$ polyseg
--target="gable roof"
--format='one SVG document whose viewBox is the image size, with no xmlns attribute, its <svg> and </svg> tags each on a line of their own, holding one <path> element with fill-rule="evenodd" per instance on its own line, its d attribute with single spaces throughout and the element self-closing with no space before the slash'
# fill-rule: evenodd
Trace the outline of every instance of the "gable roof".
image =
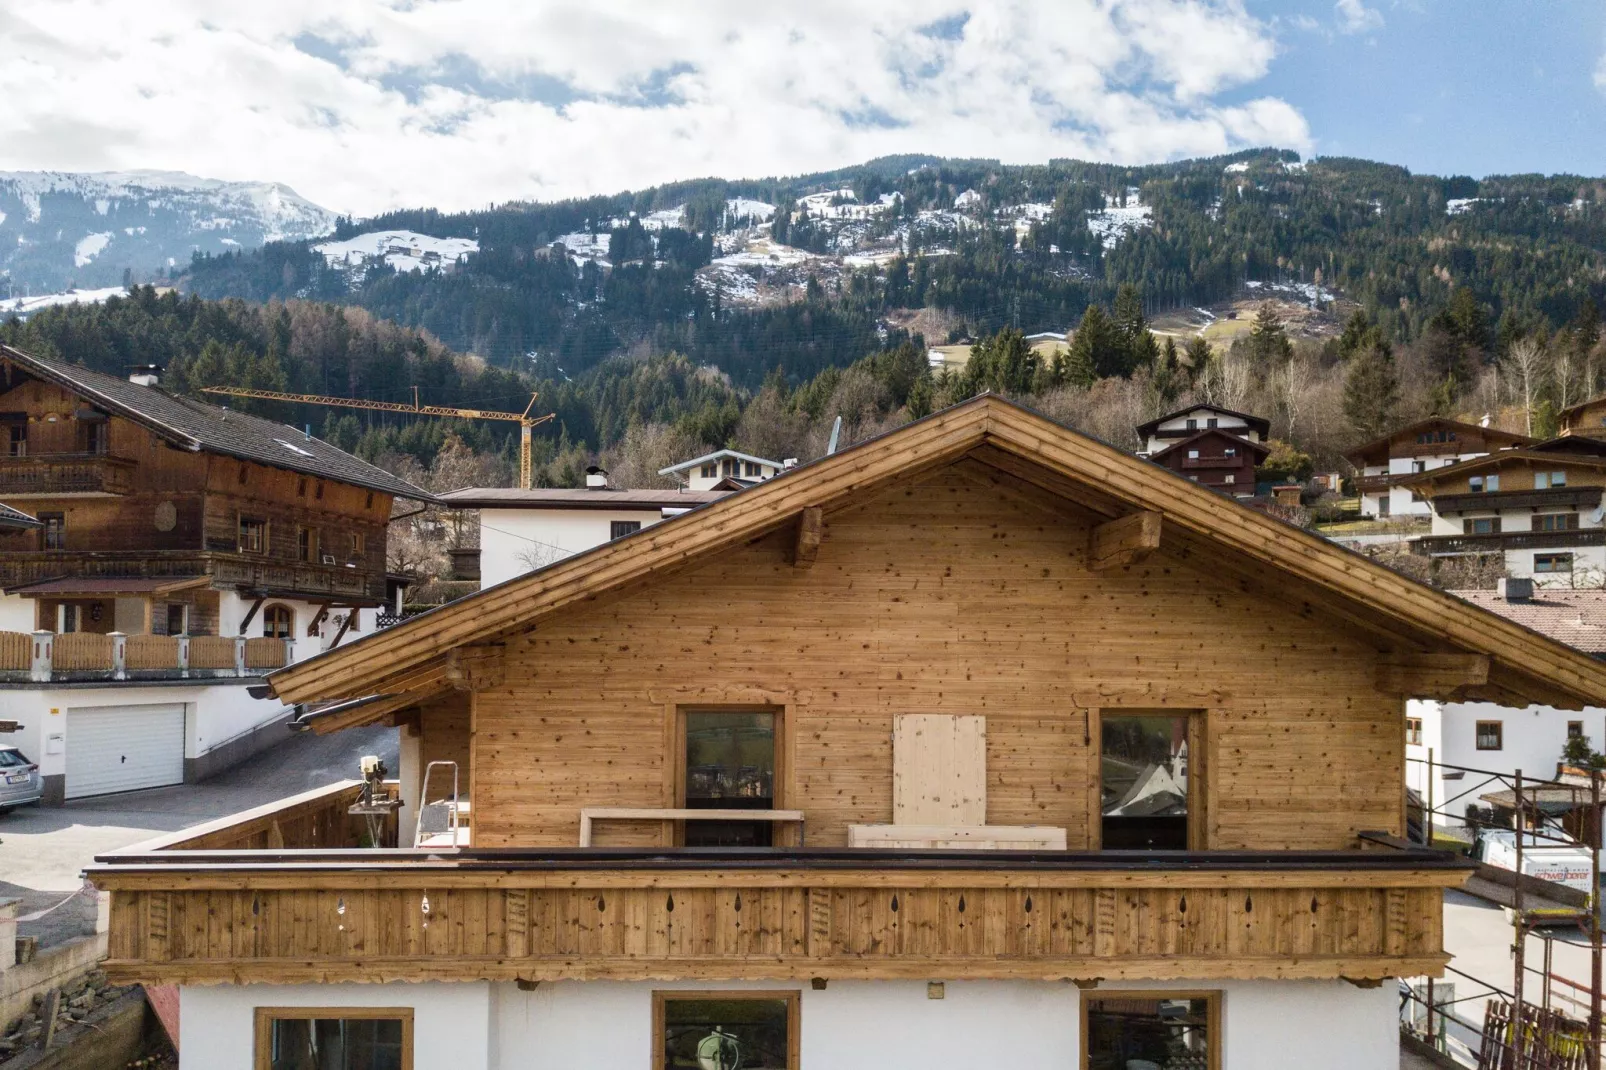
<svg viewBox="0 0 1606 1070">
<path fill-rule="evenodd" d="M 212 452 L 414 500 L 433 501 L 433 495 L 324 441 L 306 436 L 302 430 L 241 412 L 218 407 L 79 366 L 32 356 L 0 343 L 0 360 L 10 361 L 29 374 L 93 402 L 98 407 L 143 426 L 173 446 L 193 452 Z"/>
<path fill-rule="evenodd" d="M 1556 414 L 1558 419 L 1564 420 L 1572 415 L 1590 407 L 1599 405 L 1606 401 L 1606 395 L 1598 395 L 1560 410 Z"/>
<path fill-rule="evenodd" d="M 1255 442 L 1234 434 L 1232 428 L 1205 428 L 1189 437 L 1173 443 L 1149 455 L 1149 459 L 1156 462 L 1175 451 L 1188 447 L 1206 438 L 1213 437 L 1231 439 L 1236 447 L 1240 445 L 1263 457 L 1270 453 L 1270 447 L 1261 442 Z"/>
<path fill-rule="evenodd" d="M 723 458 L 732 458 L 760 464 L 778 469 L 782 469 L 782 462 L 772 460 L 730 449 L 721 449 L 659 470 L 658 475 L 666 475 L 688 470 L 707 462 Z"/>
<path fill-rule="evenodd" d="M 0 502 L 0 528 L 37 528 L 42 526 L 41 522 L 30 515 L 6 505 Z"/>
<path fill-rule="evenodd" d="M 1257 431 L 1264 439 L 1269 433 L 1270 423 L 1268 419 L 1209 404 L 1200 403 L 1179 409 L 1138 425 L 1136 429 L 1140 439 L 1146 439 L 1163 423 L 1174 419 L 1186 417 L 1189 413 L 1204 411 L 1230 416 L 1244 420 L 1250 429 Z"/>
<path fill-rule="evenodd" d="M 1399 485 L 1413 487 L 1431 487 L 1447 478 L 1457 478 L 1492 469 L 1499 469 L 1513 462 L 1528 462 L 1528 464 L 1559 465 L 1567 464 L 1596 469 L 1606 469 L 1606 457 L 1590 453 L 1520 448 L 1499 451 L 1412 474 L 1409 478 L 1401 479 Z"/>
<path fill-rule="evenodd" d="M 1402 575 L 1327 540 L 1240 505 L 1161 466 L 1085 436 L 994 395 L 982 395 L 672 519 L 487 589 L 269 675 L 267 687 L 281 699 L 295 703 L 387 696 L 363 709 L 366 720 L 407 708 L 449 689 L 464 648 L 525 632 L 548 617 L 636 587 L 797 523 L 805 508 L 829 513 L 863 500 L 865 494 L 964 461 L 974 461 L 1001 495 L 1029 483 L 1097 517 L 1113 519 L 1147 511 L 1162 514 L 1162 552 L 1296 611 L 1322 617 L 1365 634 L 1380 652 L 1403 655 L 1472 653 L 1489 657 L 1488 682 L 1466 692 L 1506 704 L 1606 705 L 1606 664 Z"/>
<path fill-rule="evenodd" d="M 691 508 L 717 500 L 725 495 L 726 491 L 701 491 L 658 489 L 637 490 L 618 488 L 466 488 L 439 494 L 439 501 L 452 508 L 463 509 L 559 510 L 595 510 Z"/>
<path fill-rule="evenodd" d="M 1606 656 L 1606 590 L 1564 590 L 1537 588 L 1530 599 L 1509 600 L 1498 591 L 1468 590 L 1455 592 L 1458 596 L 1471 603 L 1579 650 L 1601 657 Z"/>
<path fill-rule="evenodd" d="M 1535 441 L 1529 436 L 1442 417 L 1430 417 L 1398 428 L 1348 451 L 1343 456 L 1353 464 L 1360 465 L 1364 463 L 1364 458 L 1379 449 L 1385 449 L 1396 440 L 1406 436 L 1415 436 L 1425 429 L 1449 429 L 1461 432 L 1475 433 L 1487 441 L 1503 441 L 1512 445 L 1527 445 Z"/>
</svg>

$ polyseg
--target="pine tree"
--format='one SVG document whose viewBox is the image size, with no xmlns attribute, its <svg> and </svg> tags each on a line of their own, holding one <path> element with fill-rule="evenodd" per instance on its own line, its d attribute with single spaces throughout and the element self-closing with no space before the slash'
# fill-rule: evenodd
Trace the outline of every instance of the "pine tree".
<svg viewBox="0 0 1606 1070">
<path fill-rule="evenodd" d="M 1379 347 L 1370 347 L 1353 356 L 1345 379 L 1343 405 L 1346 415 L 1362 440 L 1370 440 L 1384 433 L 1394 422 L 1394 412 L 1398 402 L 1399 384 L 1392 356 Z"/>
<path fill-rule="evenodd" d="M 1076 331 L 1071 348 L 1074 368 L 1090 370 L 1093 378 L 1124 375 L 1129 371 L 1126 362 L 1128 356 L 1123 338 L 1109 315 L 1099 305 L 1088 306 Z"/>
<path fill-rule="evenodd" d="M 1181 362 L 1191 378 L 1198 378 L 1208 366 L 1212 355 L 1212 349 L 1207 339 L 1201 333 L 1189 339 L 1183 351 Z"/>
<path fill-rule="evenodd" d="M 1257 371 L 1263 372 L 1280 366 L 1292 357 L 1292 346 L 1287 337 L 1284 324 L 1270 301 L 1261 304 L 1251 328 L 1249 343 L 1251 362 Z"/>
</svg>

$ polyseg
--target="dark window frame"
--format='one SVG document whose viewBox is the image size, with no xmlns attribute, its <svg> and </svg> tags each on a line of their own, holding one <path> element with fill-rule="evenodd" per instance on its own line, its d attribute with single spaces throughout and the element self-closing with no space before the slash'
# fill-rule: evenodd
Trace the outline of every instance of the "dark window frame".
<svg viewBox="0 0 1606 1070">
<path fill-rule="evenodd" d="M 1114 850 L 1103 846 L 1103 729 L 1106 718 L 1181 718 L 1187 721 L 1188 778 L 1186 846 L 1189 851 L 1209 850 L 1209 818 L 1206 812 L 1207 798 L 1206 783 L 1211 774 L 1207 761 L 1209 728 L 1207 711 L 1195 708 L 1142 707 L 1138 708 L 1104 707 L 1088 711 L 1088 782 L 1090 804 L 1088 848 L 1095 851 Z"/>
<path fill-rule="evenodd" d="M 1108 990 L 1099 988 L 1083 993 L 1079 1002 L 1080 1023 L 1078 1046 L 1078 1065 L 1081 1070 L 1089 1070 L 1091 1059 L 1090 1045 L 1092 1038 L 1090 1027 L 1090 1016 L 1096 1012 L 1094 1005 L 1109 1001 L 1188 1000 L 1203 1000 L 1207 1002 L 1206 1015 L 1207 1070 L 1222 1070 L 1222 1006 L 1224 994 L 1220 989 Z"/>
<path fill-rule="evenodd" d="M 315 1006 L 311 1007 L 255 1007 L 254 1012 L 254 1035 L 253 1070 L 272 1070 L 272 1028 L 274 1022 L 284 1020 L 399 1020 L 402 1028 L 401 1055 L 400 1070 L 413 1070 L 415 1038 L 414 1029 L 414 1009 L 410 1007 L 343 1007 Z"/>
<path fill-rule="evenodd" d="M 241 514 L 237 520 L 237 552 L 244 554 L 268 555 L 270 543 L 269 523 L 267 519 Z M 260 533 L 260 544 L 255 546 L 249 544 L 259 541 L 255 539 L 247 540 L 248 529 L 255 531 Z"/>
<path fill-rule="evenodd" d="M 64 511 L 54 512 L 41 512 L 35 517 L 41 522 L 40 535 L 40 550 L 66 550 L 67 531 Z"/>
<path fill-rule="evenodd" d="M 786 1070 L 801 1070 L 801 991 L 796 989 L 773 990 L 654 990 L 652 994 L 652 1070 L 664 1070 L 666 1040 L 667 1004 L 674 1002 L 751 1000 L 756 1001 L 785 1001 L 787 1005 L 787 1045 Z"/>
<path fill-rule="evenodd" d="M 727 714 L 766 714 L 771 716 L 773 747 L 770 810 L 787 809 L 789 796 L 788 790 L 791 762 L 790 718 L 784 705 L 757 703 L 698 703 L 669 706 L 671 721 L 668 733 L 673 749 L 666 766 L 669 778 L 668 795 L 674 808 L 689 809 L 688 790 L 689 759 L 687 737 L 687 723 L 691 715 L 708 713 Z M 785 846 L 792 838 L 791 826 L 777 822 L 765 822 L 773 846 Z M 669 823 L 672 846 L 686 846 L 686 821 Z"/>
<path fill-rule="evenodd" d="M 1558 552 L 1556 553 L 1539 553 L 1534 556 L 1534 573 L 1550 575 L 1561 574 L 1572 574 L 1576 556 L 1570 552 Z M 1560 567 L 1564 563 L 1566 567 Z"/>
<path fill-rule="evenodd" d="M 1503 751 L 1503 721 L 1480 720 L 1475 722 L 1475 749 L 1479 751 Z"/>
<path fill-rule="evenodd" d="M 619 539 L 635 533 L 642 529 L 642 522 L 638 520 L 612 520 L 610 524 L 610 541 Z"/>
</svg>

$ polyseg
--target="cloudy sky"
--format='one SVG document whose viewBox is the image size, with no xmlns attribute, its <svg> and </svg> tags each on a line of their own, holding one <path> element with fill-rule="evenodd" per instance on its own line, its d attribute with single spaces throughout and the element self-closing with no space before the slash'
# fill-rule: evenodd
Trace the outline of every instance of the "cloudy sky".
<svg viewBox="0 0 1606 1070">
<path fill-rule="evenodd" d="M 932 0 L 298 0 L 0 0 L 0 169 L 174 169 L 217 178 L 279 180 L 329 208 L 365 214 L 396 206 L 475 207 L 498 201 L 611 192 L 684 177 L 788 174 L 839 166 L 890 153 L 919 152 L 1031 162 L 1062 156 L 1141 163 L 1271 144 L 1308 153 L 1365 156 L 1437 173 L 1606 170 L 1606 5 L 1597 0 Z"/>
</svg>

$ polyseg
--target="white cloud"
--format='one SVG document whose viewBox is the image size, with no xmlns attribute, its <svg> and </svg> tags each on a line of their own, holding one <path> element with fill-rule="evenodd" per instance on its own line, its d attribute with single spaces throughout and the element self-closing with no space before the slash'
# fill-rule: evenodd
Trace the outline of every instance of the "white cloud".
<svg viewBox="0 0 1606 1070">
<path fill-rule="evenodd" d="M 1597 63 L 1593 73 L 1593 82 L 1597 89 L 1606 92 L 1606 53 L 1603 53 Z"/>
<path fill-rule="evenodd" d="M 1339 29 L 1342 33 L 1351 34 L 1366 33 L 1381 29 L 1384 24 L 1383 16 L 1377 10 L 1366 7 L 1362 0 L 1336 0 L 1335 9 Z"/>
<path fill-rule="evenodd" d="M 1271 144 L 1307 151 L 1311 132 L 1297 109 L 1274 97 L 1227 105 L 1214 98 L 1263 77 L 1277 50 L 1271 30 L 1234 0 L 993 0 L 970 8 L 950 0 L 822 0 L 790 5 L 733 0 L 352 0 L 276 0 L 272 5 L 196 0 L 137 6 L 121 0 L 11 0 L 0 11 L 0 169 L 113 169 L 162 167 L 222 178 L 279 180 L 331 208 L 367 213 L 402 204 L 465 209 L 496 201 L 612 192 L 690 176 L 798 173 L 900 152 L 996 157 L 1021 163 L 1061 156 L 1140 162 Z"/>
</svg>

